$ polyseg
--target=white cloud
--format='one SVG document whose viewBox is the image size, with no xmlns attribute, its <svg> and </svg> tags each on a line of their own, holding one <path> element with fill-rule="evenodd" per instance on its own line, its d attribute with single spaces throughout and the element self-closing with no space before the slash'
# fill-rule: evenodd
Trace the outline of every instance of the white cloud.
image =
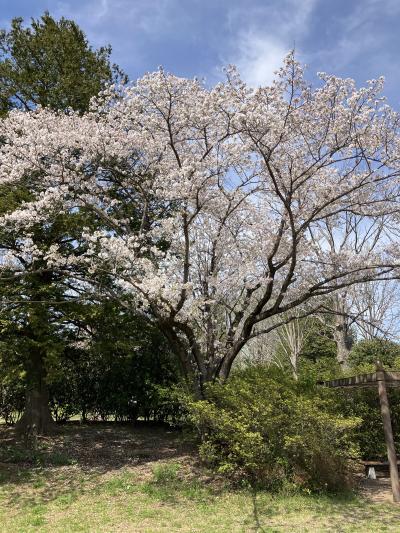
<svg viewBox="0 0 400 533">
<path fill-rule="evenodd" d="M 288 51 L 283 43 L 258 34 L 248 30 L 248 32 L 241 34 L 239 39 L 236 60 L 233 61 L 239 69 L 242 78 L 249 84 L 256 87 L 270 84 L 274 77 L 274 73 L 282 64 L 282 60 Z"/>
<path fill-rule="evenodd" d="M 232 41 L 231 52 L 226 61 L 237 65 L 244 80 L 251 85 L 256 86 L 269 84 L 274 77 L 274 73 L 282 64 L 283 57 L 292 49 L 296 48 L 297 55 L 302 55 L 296 44 L 296 40 L 303 36 L 307 30 L 311 16 L 319 0 L 283 0 L 283 1 L 263 7 L 263 13 L 258 9 L 254 11 L 248 10 L 232 10 L 229 16 L 229 22 L 232 29 L 236 26 L 237 30 Z"/>
</svg>

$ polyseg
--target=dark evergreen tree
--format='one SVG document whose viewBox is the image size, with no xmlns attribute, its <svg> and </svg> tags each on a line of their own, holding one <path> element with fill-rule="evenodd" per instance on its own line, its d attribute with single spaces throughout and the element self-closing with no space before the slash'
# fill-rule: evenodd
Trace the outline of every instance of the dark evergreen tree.
<svg viewBox="0 0 400 533">
<path fill-rule="evenodd" d="M 10 31 L 3 30 L 0 35 L 0 114 L 5 114 L 15 108 L 31 110 L 38 106 L 48 106 L 62 112 L 70 108 L 80 112 L 87 110 L 91 98 L 113 81 L 124 81 L 126 77 L 119 68 L 110 63 L 111 48 L 108 46 L 95 50 L 90 46 L 83 32 L 74 22 L 63 18 L 57 21 L 46 12 L 40 19 L 31 21 L 31 27 L 24 27 L 22 18 L 13 19 Z M 3 227 L 0 231 L 0 249 L 3 254 L 12 251 L 19 274 L 3 270 L 0 282 L 1 312 L 4 319 L 15 324 L 11 333 L 14 358 L 20 361 L 24 372 L 27 392 L 25 412 L 19 423 L 19 428 L 25 432 L 33 429 L 39 433 L 47 433 L 51 428 L 51 418 L 48 403 L 48 374 L 54 361 L 64 348 L 57 335 L 60 324 L 59 302 L 76 297 L 77 291 L 71 291 L 68 275 L 46 269 L 40 258 L 22 253 L 19 235 Z M 62 251 L 79 253 L 79 235 L 83 226 L 82 215 L 77 225 L 76 214 L 62 214 L 53 221 L 39 222 L 32 227 L 32 244 L 43 253 L 52 245 L 57 244 Z M 0 213 L 5 214 L 37 193 L 35 175 L 34 170 L 21 184 L 0 187 Z"/>
<path fill-rule="evenodd" d="M 101 91 L 109 82 L 126 80 L 126 76 L 117 66 L 110 63 L 111 46 L 105 46 L 95 50 L 90 46 L 84 33 L 74 21 L 62 18 L 57 22 L 47 11 L 39 20 L 32 19 L 30 27 L 24 27 L 22 18 L 13 19 L 10 30 L 1 30 L 0 35 L 0 111 L 4 113 L 14 108 L 33 109 L 38 105 L 58 110 L 69 108 L 83 112 L 88 109 L 90 99 Z"/>
</svg>

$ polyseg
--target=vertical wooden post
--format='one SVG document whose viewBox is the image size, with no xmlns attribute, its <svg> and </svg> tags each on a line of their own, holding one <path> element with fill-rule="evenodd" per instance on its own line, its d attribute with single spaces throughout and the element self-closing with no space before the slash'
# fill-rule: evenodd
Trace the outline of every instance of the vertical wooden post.
<svg viewBox="0 0 400 533">
<path fill-rule="evenodd" d="M 395 449 L 392 428 L 389 403 L 387 393 L 385 378 L 385 373 L 381 363 L 378 362 L 376 366 L 377 368 L 378 388 L 383 425 L 388 457 L 393 498 L 393 502 L 400 503 L 400 486 L 397 462 L 397 458 Z"/>
</svg>

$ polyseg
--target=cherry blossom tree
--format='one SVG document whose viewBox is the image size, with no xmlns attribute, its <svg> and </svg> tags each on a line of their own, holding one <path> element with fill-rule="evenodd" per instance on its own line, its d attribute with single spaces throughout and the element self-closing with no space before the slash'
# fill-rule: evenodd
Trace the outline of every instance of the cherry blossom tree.
<svg viewBox="0 0 400 533">
<path fill-rule="evenodd" d="M 352 80 L 320 74 L 320 85 L 314 89 L 306 83 L 301 66 L 290 53 L 271 86 L 252 89 L 242 82 L 234 67 L 227 70 L 227 80 L 209 89 L 198 81 L 179 78 L 161 71 L 146 75 L 131 87 L 111 89 L 93 104 L 92 111 L 82 116 L 72 112 L 66 116 L 43 108 L 30 113 L 12 112 L 2 123 L 3 144 L 0 153 L 0 182 L 15 183 L 24 178 L 26 172 L 34 169 L 38 187 L 34 198 L 0 220 L 4 228 L 20 228 L 22 245 L 30 255 L 40 254 L 29 238 L 30 226 L 39 220 L 46 221 L 59 212 L 91 211 L 99 220 L 99 230 L 81 229 L 85 253 L 65 259 L 54 244 L 43 258 L 51 269 L 85 265 L 87 276 L 82 281 L 101 291 L 104 275 L 113 281 L 114 292 L 125 307 L 141 308 L 144 314 L 159 325 L 200 396 L 207 381 L 227 378 L 235 358 L 249 340 L 287 322 L 289 313 L 306 304 L 307 314 L 317 312 L 330 294 L 357 283 L 397 277 L 399 263 L 397 234 L 388 227 L 372 248 L 357 250 L 339 247 L 333 259 L 326 231 L 327 220 L 334 240 L 342 237 L 347 212 L 362 217 L 366 224 L 384 216 L 394 219 L 398 212 L 400 164 L 399 116 L 385 102 L 381 95 L 383 79 L 369 81 L 365 88 L 357 89 Z M 18 272 L 18 263 L 10 253 L 3 260 Z"/>
</svg>

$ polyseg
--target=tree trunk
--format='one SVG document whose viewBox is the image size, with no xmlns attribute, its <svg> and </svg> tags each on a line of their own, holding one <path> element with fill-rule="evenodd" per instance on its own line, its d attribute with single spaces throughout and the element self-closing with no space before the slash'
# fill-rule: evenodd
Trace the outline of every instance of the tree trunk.
<svg viewBox="0 0 400 533">
<path fill-rule="evenodd" d="M 335 322 L 334 338 L 337 348 L 337 360 L 341 366 L 346 370 L 349 366 L 349 357 L 351 349 L 351 339 L 349 335 L 345 317 L 341 315 L 337 315 Z"/>
<path fill-rule="evenodd" d="M 344 299 L 342 295 L 336 295 L 334 303 L 334 308 L 337 313 L 335 317 L 334 330 L 334 338 L 337 348 L 337 360 L 344 370 L 349 367 L 349 357 L 352 345 L 352 340 L 349 331 L 348 325 L 345 314 L 345 310 Z"/>
<path fill-rule="evenodd" d="M 298 363 L 298 359 L 297 354 L 296 354 L 291 361 L 292 369 L 292 375 L 294 380 L 297 381 L 298 381 L 298 369 L 297 371 Z"/>
<path fill-rule="evenodd" d="M 17 431 L 24 435 L 47 434 L 51 433 L 54 429 L 55 425 L 50 412 L 49 403 L 49 394 L 46 379 L 46 374 L 42 355 L 39 351 L 32 353 L 32 357 L 27 361 L 26 368 L 27 383 L 26 400 L 26 404 L 24 413 L 16 426 Z"/>
</svg>

